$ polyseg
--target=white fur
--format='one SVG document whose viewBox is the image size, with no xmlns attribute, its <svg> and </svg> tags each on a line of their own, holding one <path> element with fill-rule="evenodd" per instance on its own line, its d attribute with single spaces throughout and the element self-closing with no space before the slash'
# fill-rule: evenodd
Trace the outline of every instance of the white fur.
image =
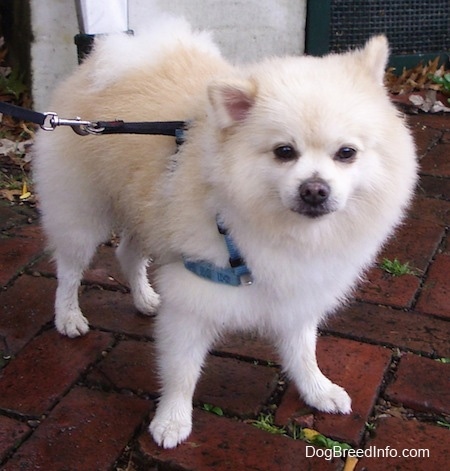
<svg viewBox="0 0 450 471">
<path fill-rule="evenodd" d="M 96 249 L 114 227 L 122 231 L 122 242 L 116 254 L 130 283 L 135 305 L 148 314 L 158 309 L 156 333 L 162 394 L 150 431 L 157 443 L 170 449 L 185 439 L 191 431 L 192 397 L 207 351 L 224 332 L 252 328 L 272 337 L 283 361 L 283 366 L 308 404 L 326 412 L 350 413 L 352 403 L 347 393 L 322 375 L 315 358 L 317 324 L 339 307 L 402 217 L 416 182 L 416 156 L 411 136 L 382 87 L 381 80 L 388 52 L 385 38 L 374 38 L 360 51 L 321 58 L 297 57 L 268 60 L 245 69 L 234 68 L 222 59 L 207 36 L 191 32 L 186 24 L 164 19 L 152 36 L 105 39 L 88 60 L 56 91 L 52 107 L 64 117 L 79 116 L 88 119 L 118 118 L 134 121 L 191 119 L 187 139 L 177 153 L 173 138 L 129 135 L 80 137 L 67 128 L 36 136 L 35 178 L 42 208 L 42 221 L 57 263 L 56 329 L 71 338 L 88 332 L 88 322 L 79 309 L 77 289 L 82 275 Z M 181 258 L 204 259 L 223 267 L 229 262 L 225 244 L 214 223 L 219 212 L 255 277 L 253 286 L 229 287 L 201 279 L 184 268 Z M 329 186 L 328 213 L 314 218 L 302 212 L 299 190 L 302 184 L 318 177 Z M 158 297 L 145 276 L 149 256 L 162 265 L 157 274 Z M 297 149 L 299 157 L 283 163 L 274 156 L 274 148 L 287 144 Z M 358 150 L 352 163 L 339 162 L 334 155 L 345 145 Z"/>
</svg>

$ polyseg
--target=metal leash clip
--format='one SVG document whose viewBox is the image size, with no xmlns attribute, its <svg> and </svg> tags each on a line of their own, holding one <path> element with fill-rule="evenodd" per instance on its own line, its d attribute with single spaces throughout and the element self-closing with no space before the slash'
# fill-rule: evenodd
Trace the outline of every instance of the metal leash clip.
<svg viewBox="0 0 450 471">
<path fill-rule="evenodd" d="M 61 126 L 70 126 L 75 133 L 79 135 L 83 136 L 91 134 L 100 134 L 104 131 L 104 127 L 99 127 L 97 123 L 89 121 L 83 120 L 79 117 L 72 119 L 65 119 L 59 118 L 58 114 L 54 112 L 47 112 L 43 114 L 45 115 L 44 123 L 40 126 L 42 130 L 49 131 L 53 131 L 56 127 Z"/>
</svg>

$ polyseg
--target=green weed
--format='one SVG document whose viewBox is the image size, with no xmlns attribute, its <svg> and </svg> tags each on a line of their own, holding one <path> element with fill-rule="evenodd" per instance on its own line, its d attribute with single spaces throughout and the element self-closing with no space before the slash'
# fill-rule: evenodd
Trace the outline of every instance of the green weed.
<svg viewBox="0 0 450 471">
<path fill-rule="evenodd" d="M 0 90 L 4 93 L 11 95 L 13 95 L 15 99 L 19 99 L 22 94 L 26 92 L 28 88 L 24 83 L 23 78 L 17 71 L 13 70 L 8 76 L 0 75 Z"/>
<path fill-rule="evenodd" d="M 251 422 L 255 427 L 266 432 L 273 434 L 282 435 L 286 435 L 286 431 L 284 427 L 281 427 L 274 424 L 274 418 L 272 414 L 261 414 L 257 419 Z"/>
<path fill-rule="evenodd" d="M 386 258 L 379 264 L 380 268 L 393 276 L 401 276 L 409 274 L 414 275 L 416 274 L 416 270 L 411 267 L 408 262 L 402 264 L 396 257 L 393 261 Z"/>
<path fill-rule="evenodd" d="M 316 431 L 308 428 L 303 428 L 294 424 L 289 425 L 287 428 L 282 426 L 275 425 L 273 415 L 269 413 L 270 414 L 261 414 L 258 419 L 251 422 L 255 427 L 269 433 L 289 437 L 295 440 L 302 440 L 317 446 L 344 450 L 353 449 L 350 445 L 344 442 L 340 442 L 327 437 Z"/>
<path fill-rule="evenodd" d="M 220 407 L 205 403 L 202 408 L 206 411 L 214 414 L 219 416 L 223 416 L 224 414 L 223 410 Z"/>
<path fill-rule="evenodd" d="M 450 358 L 442 357 L 444 358 L 439 358 L 435 360 L 439 362 L 442 363 L 446 364 L 450 363 Z"/>
<path fill-rule="evenodd" d="M 448 421 L 442 420 L 438 420 L 437 423 L 437 425 L 450 429 L 450 423 Z"/>
<path fill-rule="evenodd" d="M 446 94 L 446 95 L 450 95 L 450 73 L 446 73 L 443 75 L 436 75 L 438 74 L 430 75 L 429 77 L 433 82 L 440 85 L 441 87 L 442 92 Z M 450 102 L 450 97 L 448 100 L 449 104 Z"/>
</svg>

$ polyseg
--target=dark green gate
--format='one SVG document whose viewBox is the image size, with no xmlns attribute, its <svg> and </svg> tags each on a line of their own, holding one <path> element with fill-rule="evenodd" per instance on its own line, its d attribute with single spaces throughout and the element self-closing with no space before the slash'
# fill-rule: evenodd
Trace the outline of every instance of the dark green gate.
<svg viewBox="0 0 450 471">
<path fill-rule="evenodd" d="M 369 37 L 381 33 L 386 34 L 389 40 L 392 54 L 391 65 L 400 69 L 404 66 L 411 67 L 422 61 L 433 59 L 437 56 L 441 56 L 443 61 L 448 62 L 450 46 L 450 0 L 307 0 L 306 54 L 321 55 L 331 51 L 337 52 L 362 45 Z"/>
</svg>

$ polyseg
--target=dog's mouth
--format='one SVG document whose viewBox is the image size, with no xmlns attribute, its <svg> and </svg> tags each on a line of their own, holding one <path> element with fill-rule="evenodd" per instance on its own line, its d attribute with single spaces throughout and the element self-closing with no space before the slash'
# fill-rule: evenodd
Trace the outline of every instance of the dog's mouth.
<svg viewBox="0 0 450 471">
<path fill-rule="evenodd" d="M 302 204 L 300 201 L 292 210 L 300 214 L 308 217 L 312 219 L 321 217 L 331 213 L 337 210 L 328 204 L 322 204 L 315 206 L 308 205 L 306 204 Z"/>
<path fill-rule="evenodd" d="M 310 218 L 317 218 L 328 214 L 336 210 L 336 205 L 331 195 L 331 187 L 325 180 L 316 177 L 306 180 L 300 185 L 293 210 L 298 213 L 306 216 Z"/>
</svg>

